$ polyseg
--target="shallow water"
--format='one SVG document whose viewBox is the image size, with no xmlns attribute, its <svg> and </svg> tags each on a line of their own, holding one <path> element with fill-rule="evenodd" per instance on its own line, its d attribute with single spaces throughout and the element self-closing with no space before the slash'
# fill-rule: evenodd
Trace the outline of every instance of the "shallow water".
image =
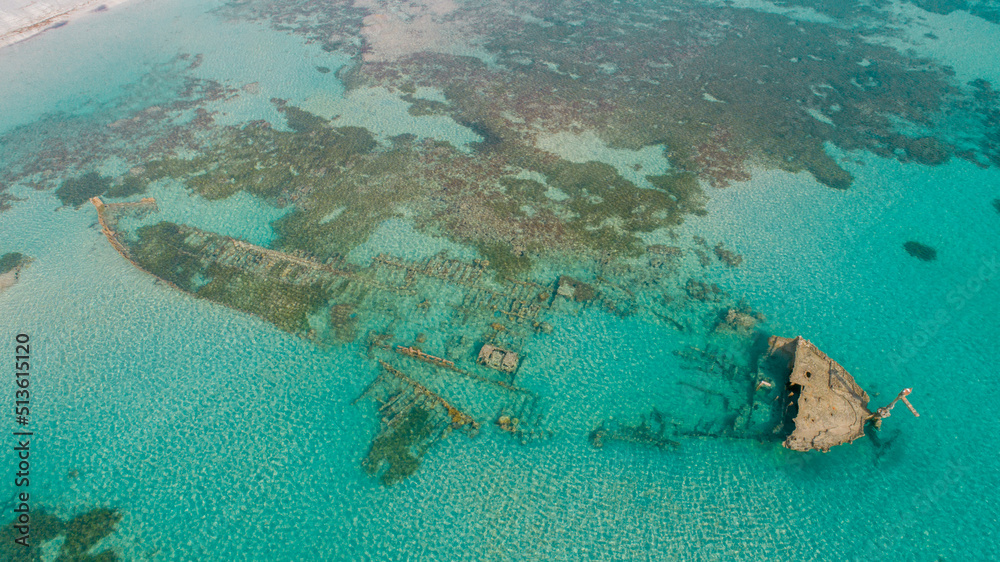
<svg viewBox="0 0 1000 562">
<path fill-rule="evenodd" d="M 390 292 L 363 302 L 353 342 L 329 342 L 291 335 L 259 317 L 177 290 L 124 260 L 102 235 L 93 206 L 63 207 L 51 188 L 92 168 L 115 177 L 170 153 L 193 158 L 219 128 L 260 120 L 288 132 L 277 98 L 331 120 L 332 126 L 364 126 L 384 148 L 401 134 L 451 143 L 454 155 L 514 177 L 546 180 L 491 145 L 492 105 L 420 84 L 414 97 L 462 106 L 478 122 L 445 113 L 412 115 L 388 63 L 359 78 L 343 72 L 367 57 L 395 52 L 361 19 L 416 8 L 360 2 L 339 28 L 300 29 L 301 20 L 256 19 L 186 0 L 157 3 L 135 0 L 0 51 L 0 73 L 19 78 L 0 86 L 0 160 L 12 171 L 30 160 L 31 147 L 64 140 L 78 156 L 99 155 L 76 166 L 54 161 L 10 181 L 11 209 L 0 213 L 0 254 L 16 250 L 35 259 L 0 297 L 0 339 L 30 333 L 32 345 L 32 507 L 67 517 L 101 506 L 119 510 L 124 518 L 95 551 L 111 547 L 125 560 L 866 560 L 996 560 L 999 438 L 990 426 L 1000 408 L 992 342 L 1000 341 L 1000 216 L 991 203 L 1000 196 L 1000 170 L 955 157 L 937 166 L 828 142 L 824 151 L 854 178 L 849 190 L 831 189 L 805 171 L 785 171 L 760 154 L 750 154 L 748 176 L 717 189 L 703 176 L 707 213 L 639 235 L 646 243 L 683 246 L 685 255 L 670 272 L 644 269 L 648 256 L 615 258 L 644 272 L 599 283 L 622 304 L 639 302 L 631 316 L 557 297 L 538 317 L 552 328 L 519 333 L 515 322 L 494 314 L 522 357 L 515 383 L 539 396 L 543 437 L 523 444 L 498 429 L 495 420 L 506 399 L 497 389 L 404 363 L 425 385 L 451 400 L 483 424 L 475 438 L 456 430 L 426 451 L 415 474 L 388 488 L 361 468 L 382 417 L 371 400 L 352 402 L 381 371 L 374 358 L 403 359 L 368 347 L 367 334 L 393 332 L 395 345 L 420 340 L 425 351 L 440 356 L 484 342 L 482 318 L 460 312 L 463 286 L 434 286 L 414 298 Z M 878 407 L 909 386 L 921 418 L 897 408 L 878 434 L 824 453 L 789 451 L 775 441 L 683 435 L 696 421 L 725 417 L 718 400 L 683 385 L 727 385 L 674 353 L 713 341 L 745 363 L 749 337 L 721 338 L 712 331 L 717 313 L 743 299 L 764 316 L 759 335 L 804 335 L 849 370 Z M 486 255 L 470 236 L 489 236 L 504 225 L 454 226 L 443 202 L 412 199 L 378 219 L 362 242 L 343 251 L 348 263 L 364 269 L 381 253 L 416 262 L 442 252 L 466 263 Z M 281 242 L 276 224 L 296 211 L 296 202 L 241 193 L 210 201 L 170 178 L 153 182 L 144 195 L 157 199 L 160 213 L 120 222 L 124 231 L 165 219 L 272 248 Z M 647 175 L 669 173 L 673 146 L 653 137 L 638 148 L 552 115 L 538 121 L 536 147 L 572 162 L 599 161 L 645 190 Z M 629 425 L 654 408 L 667 413 L 681 446 L 664 450 L 627 443 L 592 448 L 588 434 L 610 418 Z M 997 24 L 964 12 L 936 16 L 906 3 L 885 9 L 905 33 L 874 38 L 893 47 L 954 22 L 972 21 L 986 52 L 999 52 Z M 521 278 L 553 287 L 560 274 L 589 280 L 613 270 L 558 246 L 550 252 L 528 247 L 537 257 Z M 216 81 L 222 93 L 176 109 L 133 137 L 102 136 L 153 105 L 168 107 L 187 80 Z M 439 30 L 449 7 L 433 3 L 411 19 L 440 34 L 441 53 L 479 55 L 494 48 L 466 28 Z M 851 23 L 806 2 L 787 9 L 759 1 L 736 6 L 839 27 Z M 961 80 L 996 79 L 962 50 L 937 47 L 917 51 L 954 66 Z M 575 70 L 557 66 L 550 80 L 526 94 L 493 86 L 495 98 L 519 95 L 541 107 L 574 104 L 544 89 Z M 215 121 L 165 152 L 134 148 L 192 124 L 200 107 Z M 696 235 L 743 256 L 739 267 L 698 263 Z M 684 297 L 688 278 L 716 284 L 727 294 L 715 303 Z M 920 261 L 903 250 L 910 239 L 936 248 L 936 260 Z M 440 180 L 411 162 L 400 173 L 431 185 Z M 459 56 L 454 72 L 468 72 L 470 85 L 487 80 Z M 361 216 L 337 208 L 320 225 Z M 543 198 L 559 203 L 570 196 L 551 184 Z M 467 352 L 454 361 L 484 374 Z M 946 137 L 975 137 L 975 131 L 951 130 Z M 684 330 L 655 316 L 665 310 Z M 9 477 L 0 497 L 15 492 Z M 2 395 L 14 396 L 9 376 Z M 480 188 L 473 180 L 453 190 Z M 3 468 L 12 477 L 12 454 Z"/>
</svg>

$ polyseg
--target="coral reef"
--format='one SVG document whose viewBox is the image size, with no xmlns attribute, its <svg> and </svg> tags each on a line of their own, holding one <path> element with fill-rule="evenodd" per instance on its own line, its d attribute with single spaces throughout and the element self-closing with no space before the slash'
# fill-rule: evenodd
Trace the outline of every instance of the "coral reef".
<svg viewBox="0 0 1000 562">
<path fill-rule="evenodd" d="M 593 131 L 608 147 L 633 149 L 664 144 L 672 169 L 669 179 L 648 179 L 675 202 L 675 209 L 655 200 L 652 215 L 671 214 L 659 223 L 677 221 L 675 210 L 700 213 L 697 180 L 719 187 L 748 178 L 748 163 L 811 173 L 824 184 L 845 189 L 853 179 L 823 148 L 827 142 L 845 149 L 866 149 L 883 156 L 937 165 L 957 156 L 980 164 L 1000 164 L 997 139 L 1000 102 L 988 81 L 956 84 L 951 70 L 873 43 L 851 28 L 790 20 L 781 15 L 686 0 L 661 6 L 509 1 L 482 4 L 441 1 L 404 4 L 370 0 L 347 5 L 301 0 L 280 3 L 247 0 L 229 3 L 215 12 L 225 17 L 263 21 L 359 59 L 338 75 L 351 86 L 381 86 L 403 93 L 413 115 L 448 115 L 483 136 L 476 149 L 491 162 L 479 168 L 449 154 L 450 166 L 438 161 L 441 186 L 481 185 L 487 194 L 504 171 L 537 170 L 556 188 L 563 164 L 535 148 L 539 135 L 568 131 Z M 209 146 L 232 145 L 233 131 L 216 127 L 204 104 L 242 92 L 185 74 L 200 64 L 199 56 L 182 55 L 156 69 L 132 90 L 137 101 L 99 118 L 60 119 L 59 127 L 76 129 L 76 135 L 51 135 L 55 121 L 38 123 L 7 136 L 19 140 L 13 162 L 0 173 L 0 184 L 22 183 L 45 189 L 68 172 L 85 173 L 113 153 L 138 166 L 182 148 L 202 154 Z M 580 216 L 566 225 L 577 242 L 613 251 L 619 242 L 634 256 L 636 245 L 620 229 L 644 232 L 651 216 L 641 210 L 661 194 L 640 192 L 614 193 L 612 199 L 634 198 L 629 208 L 589 220 L 598 185 L 575 184 L 587 194 L 573 198 L 554 217 Z M 510 238 L 525 227 L 550 230 L 558 225 L 546 210 L 487 241 L 453 213 L 439 219 L 453 226 L 452 235 L 498 257 L 507 272 L 525 273 L 537 246 Z M 878 33 L 878 5 L 840 9 L 825 1 L 809 4 L 850 19 L 864 30 Z M 511 203 L 502 193 L 459 202 L 486 217 Z M 238 172 L 229 179 L 210 173 L 217 185 L 200 185 L 207 195 L 221 197 L 247 175 Z M 413 97 L 419 86 L 443 89 L 448 103 Z M 139 191 L 140 181 L 126 177 L 111 197 Z M 595 163 L 576 163 L 588 175 L 605 176 Z M 945 132 L 955 119 L 971 124 L 959 134 Z M 259 192 L 282 180 L 273 168 Z M 285 115 L 293 129 L 304 131 L 290 109 Z M 160 92 L 156 103 L 135 93 Z M 290 191 L 284 203 L 293 203 L 298 192 Z M 583 17 L 588 25 L 572 24 Z"/>
<path fill-rule="evenodd" d="M 123 197 L 139 191 L 136 179 L 120 178 L 109 183 L 93 171 L 109 159 L 121 159 L 135 165 L 183 150 L 202 151 L 213 142 L 211 132 L 215 129 L 212 114 L 204 107 L 214 101 L 239 95 L 239 90 L 225 87 L 214 81 L 191 77 L 189 71 L 197 65 L 197 58 L 183 53 L 169 61 L 155 66 L 136 83 L 125 89 L 121 96 L 96 111 L 76 115 L 54 114 L 0 135 L 0 145 L 4 145 L 3 164 L 0 168 L 0 208 L 13 198 L 3 192 L 9 187 L 18 184 L 40 190 L 62 187 L 69 176 L 78 175 L 62 192 L 67 196 L 64 204 L 78 205 L 87 199 L 84 195 L 99 195 L 102 186 L 110 190 L 108 196 Z"/>
<path fill-rule="evenodd" d="M 745 166 L 747 152 L 734 146 L 732 131 L 724 127 L 718 126 L 708 136 L 707 141 L 698 145 L 695 150 L 694 162 L 697 166 L 700 174 L 707 178 L 711 186 L 719 188 L 728 186 L 732 181 L 745 181 L 750 179 L 750 175 Z"/>
<path fill-rule="evenodd" d="M 490 134 L 492 147 L 531 146 L 538 132 L 592 129 L 611 146 L 635 149 L 658 143 L 666 144 L 671 163 L 676 169 L 695 172 L 713 186 L 748 179 L 747 159 L 791 171 L 805 170 L 830 187 L 847 188 L 853 179 L 822 147 L 827 141 L 846 149 L 865 148 L 883 156 L 935 165 L 948 161 L 953 143 L 943 132 L 917 138 L 907 137 L 895 124 L 902 122 L 944 132 L 947 112 L 986 116 L 996 108 L 995 100 L 974 108 L 968 102 L 969 92 L 953 83 L 949 69 L 861 40 L 855 32 L 799 20 L 792 25 L 781 15 L 682 2 L 663 7 L 655 17 L 649 9 L 585 3 L 587 27 L 567 24 L 585 8 L 559 3 L 527 6 L 519 2 L 504 2 L 515 10 L 465 5 L 454 15 L 482 37 L 484 46 L 505 66 L 500 71 L 474 59 L 427 51 L 389 63 L 369 61 L 350 73 L 351 84 L 444 87 L 454 119 Z M 976 160 L 976 154 L 992 155 L 991 143 L 979 138 L 956 156 Z M 538 15 L 538 24 L 510 18 L 508 14 L 523 11 Z M 618 36 L 610 30 L 628 28 L 628 34 Z M 844 64 L 844 60 L 869 61 L 863 65 Z"/>
<path fill-rule="evenodd" d="M 368 14 L 368 10 L 347 2 L 332 3 L 321 0 L 294 0 L 278 4 L 269 1 L 237 0 L 228 2 L 215 9 L 215 13 L 225 18 L 236 20 L 266 21 L 275 29 L 296 33 L 305 37 L 309 43 L 318 43 L 325 52 L 339 51 L 354 55 L 360 53 L 361 43 L 358 37 L 363 18 Z"/>
<path fill-rule="evenodd" d="M 295 204 L 295 210 L 273 224 L 279 237 L 273 246 L 283 250 L 301 250 L 323 258 L 346 253 L 366 239 L 383 220 L 400 215 L 403 208 L 420 217 L 415 226 L 477 248 L 500 279 L 527 274 L 535 257 L 568 252 L 608 255 L 638 255 L 643 245 L 637 234 L 678 224 L 685 213 L 702 213 L 703 195 L 693 174 L 682 172 L 648 178 L 657 189 L 644 189 L 623 178 L 613 167 L 599 162 L 573 163 L 527 147 L 510 147 L 518 153 L 517 166 L 510 164 L 503 141 L 487 155 L 470 156 L 447 144 L 398 138 L 389 146 L 378 145 L 368 131 L 353 127 L 333 127 L 324 119 L 276 100 L 292 131 L 282 132 L 261 123 L 225 129 L 216 147 L 192 159 L 173 158 L 147 162 L 138 181 L 145 182 L 172 177 L 208 199 L 220 199 L 243 190 L 281 205 Z M 547 185 L 513 177 L 525 170 L 544 175 Z M 546 196 L 546 187 L 558 189 L 569 197 L 558 200 Z"/>
</svg>

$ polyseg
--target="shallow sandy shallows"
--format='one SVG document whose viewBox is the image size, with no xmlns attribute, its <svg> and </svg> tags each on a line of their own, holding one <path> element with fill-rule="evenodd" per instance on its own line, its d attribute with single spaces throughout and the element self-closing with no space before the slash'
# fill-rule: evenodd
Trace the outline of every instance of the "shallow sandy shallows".
<svg viewBox="0 0 1000 562">
<path fill-rule="evenodd" d="M 15 269 L 9 272 L 0 275 L 0 293 L 2 293 L 7 289 L 14 285 L 17 281 L 17 275 L 19 268 L 15 268 Z"/>
<path fill-rule="evenodd" d="M 0 0 L 0 47 L 10 45 L 29 38 L 55 26 L 63 25 L 75 18 L 94 11 L 105 10 L 112 6 L 126 2 L 128 0 L 52 0 L 44 2 L 33 0 Z"/>
</svg>

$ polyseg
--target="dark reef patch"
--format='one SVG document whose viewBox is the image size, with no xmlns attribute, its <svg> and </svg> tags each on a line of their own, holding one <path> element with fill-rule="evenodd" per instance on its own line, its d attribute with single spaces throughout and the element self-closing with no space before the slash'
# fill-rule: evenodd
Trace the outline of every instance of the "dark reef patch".
<svg viewBox="0 0 1000 562">
<path fill-rule="evenodd" d="M 0 275 L 7 273 L 30 262 L 30 258 L 18 252 L 10 252 L 0 256 Z"/>
<path fill-rule="evenodd" d="M 12 562 L 32 562 L 43 559 L 40 545 L 62 536 L 66 538 L 54 559 L 60 562 L 114 562 L 120 559 L 116 551 L 109 549 L 93 554 L 89 553 L 100 541 L 114 532 L 123 515 L 117 510 L 105 508 L 98 508 L 78 515 L 68 520 L 63 520 L 42 508 L 37 511 L 33 509 L 31 516 L 29 545 L 27 548 L 13 542 L 20 535 L 14 527 L 16 522 L 12 521 L 0 530 L 0 559 Z"/>
<path fill-rule="evenodd" d="M 907 253 L 912 256 L 923 261 L 932 261 L 936 259 L 937 253 L 933 247 L 914 241 L 907 241 L 902 245 Z"/>
<path fill-rule="evenodd" d="M 145 191 L 147 183 L 142 178 L 132 175 L 126 175 L 109 187 L 105 194 L 106 196 L 114 198 L 124 198 L 139 194 Z"/>
<path fill-rule="evenodd" d="M 947 145 L 932 137 L 924 137 L 916 139 L 907 139 L 905 150 L 908 156 L 919 163 L 927 165 L 939 165 L 948 161 L 951 155 L 950 149 Z"/>
<path fill-rule="evenodd" d="M 111 186 L 112 178 L 103 176 L 95 172 L 88 172 L 78 177 L 65 180 L 56 191 L 56 196 L 61 200 L 64 205 L 77 207 L 81 205 L 92 197 L 103 195 Z"/>
<path fill-rule="evenodd" d="M 0 192 L 0 212 L 9 211 L 12 207 L 11 202 L 16 201 L 22 201 L 25 199 L 18 198 L 11 195 L 7 193 Z"/>
<path fill-rule="evenodd" d="M 315 130 L 328 124 L 328 120 L 293 106 L 282 105 L 278 108 L 285 116 L 288 126 L 294 131 L 299 132 Z"/>
<path fill-rule="evenodd" d="M 117 179 L 101 175 L 95 172 L 88 172 L 78 177 L 65 180 L 56 191 L 56 194 L 65 205 L 78 207 L 94 196 L 105 196 L 115 198 L 124 198 L 144 192 L 148 183 L 147 179 L 130 174 Z"/>
<path fill-rule="evenodd" d="M 439 101 L 417 98 L 410 94 L 406 94 L 400 97 L 404 101 L 412 105 L 408 109 L 408 113 L 413 116 L 442 115 L 446 114 L 447 104 Z"/>
</svg>

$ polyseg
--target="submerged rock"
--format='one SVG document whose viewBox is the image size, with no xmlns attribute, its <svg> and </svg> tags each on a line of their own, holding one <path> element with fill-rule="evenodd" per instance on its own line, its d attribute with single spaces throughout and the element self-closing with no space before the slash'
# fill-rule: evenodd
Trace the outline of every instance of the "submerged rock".
<svg viewBox="0 0 1000 562">
<path fill-rule="evenodd" d="M 715 326 L 715 331 L 722 331 L 727 330 L 737 332 L 747 333 L 754 329 L 760 318 L 756 315 L 751 314 L 746 311 L 730 308 L 722 319 Z"/>
<path fill-rule="evenodd" d="M 798 412 L 794 419 L 794 430 L 783 443 L 786 448 L 801 451 L 816 450 L 827 452 L 833 446 L 851 442 L 864 435 L 864 425 L 876 415 L 868 409 L 869 397 L 845 369 L 818 349 L 811 343 L 800 336 L 793 339 L 773 336 L 769 339 L 769 355 L 781 353 L 790 357 L 789 387 L 793 393 L 798 392 L 797 404 Z"/>
<path fill-rule="evenodd" d="M 904 248 L 908 254 L 923 261 L 932 261 L 936 259 L 936 251 L 933 247 L 914 241 L 908 241 L 904 243 Z"/>
<path fill-rule="evenodd" d="M 18 281 L 20 271 L 30 263 L 32 259 L 18 252 L 10 252 L 0 256 L 0 293 L 12 286 Z"/>
</svg>

